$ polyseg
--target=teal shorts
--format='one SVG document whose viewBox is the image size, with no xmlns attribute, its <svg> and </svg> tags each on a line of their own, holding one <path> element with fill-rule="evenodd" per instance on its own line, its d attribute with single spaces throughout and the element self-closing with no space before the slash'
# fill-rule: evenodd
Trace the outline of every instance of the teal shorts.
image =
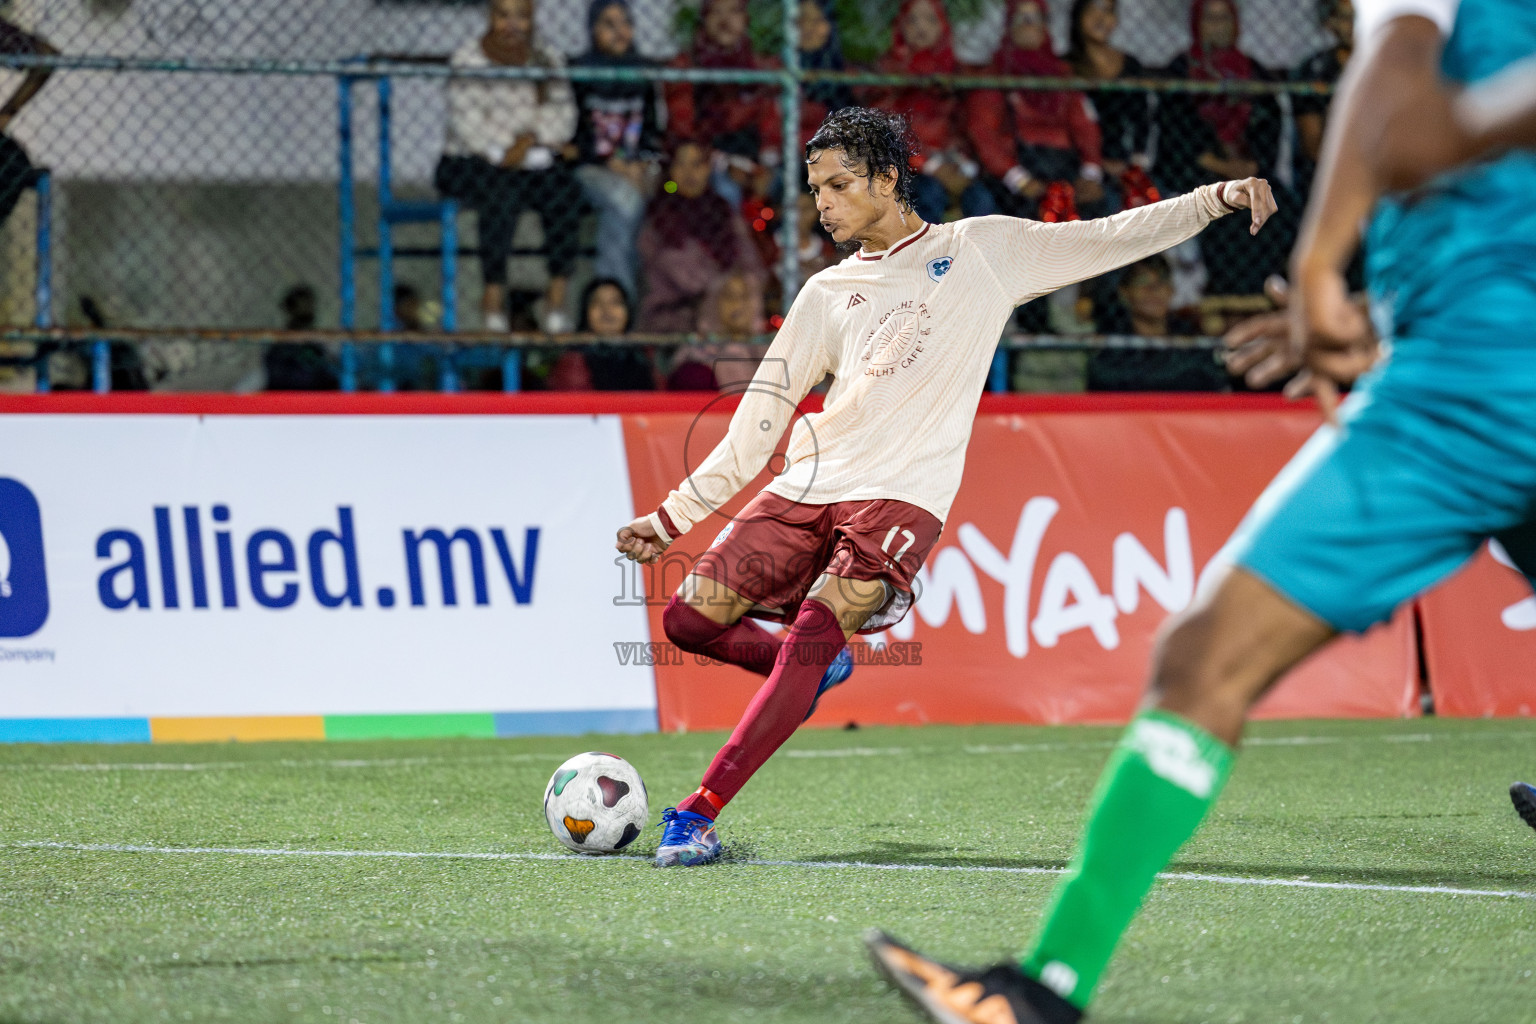
<svg viewBox="0 0 1536 1024">
<path fill-rule="evenodd" d="M 1363 381 L 1341 410 L 1340 427 L 1322 426 L 1256 501 L 1223 554 L 1338 630 L 1359 632 L 1389 618 L 1397 607 L 1458 570 L 1488 538 L 1497 538 L 1529 579 L 1536 583 L 1536 344 L 1495 359 L 1487 352 L 1448 354 L 1440 345 L 1399 344 L 1395 357 Z"/>
</svg>

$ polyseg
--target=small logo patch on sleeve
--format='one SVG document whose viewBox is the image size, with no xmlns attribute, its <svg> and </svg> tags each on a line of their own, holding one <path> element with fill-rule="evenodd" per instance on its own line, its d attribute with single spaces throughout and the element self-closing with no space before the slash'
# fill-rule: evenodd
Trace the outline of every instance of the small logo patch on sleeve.
<svg viewBox="0 0 1536 1024">
<path fill-rule="evenodd" d="M 953 258 L 946 256 L 942 256 L 929 261 L 926 266 L 927 272 L 931 279 L 937 282 L 950 270 L 953 264 Z"/>
</svg>

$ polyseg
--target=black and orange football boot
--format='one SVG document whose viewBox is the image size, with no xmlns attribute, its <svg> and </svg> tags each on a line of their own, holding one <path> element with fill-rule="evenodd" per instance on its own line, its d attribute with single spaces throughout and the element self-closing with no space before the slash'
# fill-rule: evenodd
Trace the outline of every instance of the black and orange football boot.
<svg viewBox="0 0 1536 1024">
<path fill-rule="evenodd" d="M 872 929 L 864 938 L 879 971 L 938 1024 L 1075 1024 L 1084 1018 L 1081 1011 L 1043 985 L 1025 975 L 1015 963 L 1004 963 L 980 970 L 969 970 L 939 963 L 899 943 L 884 932 Z"/>
</svg>

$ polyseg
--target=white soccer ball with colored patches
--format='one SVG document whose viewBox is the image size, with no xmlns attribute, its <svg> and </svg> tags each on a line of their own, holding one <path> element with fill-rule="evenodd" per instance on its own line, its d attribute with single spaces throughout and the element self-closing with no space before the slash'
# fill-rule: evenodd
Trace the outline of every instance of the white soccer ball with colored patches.
<svg viewBox="0 0 1536 1024">
<path fill-rule="evenodd" d="M 623 758 L 604 752 L 586 752 L 570 758 L 556 770 L 545 790 L 544 805 L 547 823 L 557 839 L 571 850 L 583 853 L 613 853 L 624 849 L 638 837 L 648 821 L 648 798 L 644 784 L 637 770 Z"/>
</svg>

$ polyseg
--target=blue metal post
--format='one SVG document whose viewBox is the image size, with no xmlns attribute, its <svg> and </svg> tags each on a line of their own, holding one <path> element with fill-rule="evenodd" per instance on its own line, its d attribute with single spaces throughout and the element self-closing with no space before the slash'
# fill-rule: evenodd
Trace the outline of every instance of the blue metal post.
<svg viewBox="0 0 1536 1024">
<path fill-rule="evenodd" d="M 461 389 L 461 382 L 457 371 L 456 358 L 456 346 L 450 343 L 439 346 L 439 390 L 444 393 L 458 393 Z"/>
<path fill-rule="evenodd" d="M 390 208 L 393 202 L 391 179 L 391 80 L 381 76 L 376 83 L 378 102 L 377 140 L 378 144 L 378 258 L 380 301 L 379 327 L 381 331 L 398 330 L 393 301 L 394 289 L 392 227 Z M 381 392 L 390 393 L 395 391 L 394 368 L 394 344 L 385 342 L 379 346 L 378 355 L 380 377 L 378 387 Z"/>
<path fill-rule="evenodd" d="M 446 332 L 456 331 L 456 273 L 458 249 L 457 226 L 458 204 L 450 199 L 441 203 L 440 222 L 440 242 L 442 249 L 441 274 L 441 298 L 442 307 L 441 329 Z"/>
<path fill-rule="evenodd" d="M 96 394 L 108 394 L 111 389 L 111 375 L 110 344 L 104 340 L 97 340 L 92 343 L 92 368 L 93 390 Z"/>
<path fill-rule="evenodd" d="M 798 13 L 798 0 L 783 0 L 783 26 L 784 40 L 782 57 L 785 73 L 781 104 L 783 120 L 781 166 L 782 179 L 779 218 L 782 257 L 780 271 L 783 295 L 781 313 L 787 314 L 800 287 L 799 246 L 797 229 L 798 211 L 798 197 L 805 184 L 803 153 L 799 145 L 801 112 Z"/>
<path fill-rule="evenodd" d="M 994 354 L 989 373 L 988 390 L 995 393 L 1008 391 L 1008 351 L 999 346 Z"/>
<path fill-rule="evenodd" d="M 52 202 L 51 173 L 45 169 L 38 172 L 34 187 L 37 201 L 36 234 L 35 327 L 47 328 L 52 326 L 52 270 L 51 253 L 52 231 Z"/>
<path fill-rule="evenodd" d="M 379 374 L 378 389 L 381 393 L 392 393 L 396 391 L 395 368 L 396 346 L 391 342 L 383 342 L 378 345 L 378 370 Z"/>
<path fill-rule="evenodd" d="M 454 201 L 444 200 L 440 210 L 441 277 L 441 302 L 442 308 L 440 326 L 444 334 L 456 331 L 456 275 L 458 248 L 457 223 L 458 204 Z M 457 393 L 461 386 L 456 364 L 456 345 L 444 344 L 440 351 L 440 371 L 439 390 L 446 393 Z"/>
<path fill-rule="evenodd" d="M 51 174 L 45 170 L 39 172 L 34 185 L 37 199 L 36 236 L 35 327 L 47 328 L 52 326 L 51 306 L 52 302 L 51 245 L 52 228 L 51 209 L 52 205 Z M 37 360 L 35 368 L 35 390 L 39 393 L 49 393 L 51 389 L 48 358 Z"/>
<path fill-rule="evenodd" d="M 503 381 L 503 392 L 516 392 L 521 390 L 522 352 L 521 348 L 509 348 L 504 353 L 502 361 Z"/>
<path fill-rule="evenodd" d="M 358 355 L 356 345 L 350 341 L 341 343 L 340 360 L 339 391 L 346 393 L 355 393 L 358 388 Z"/>
<path fill-rule="evenodd" d="M 356 215 L 353 182 L 354 177 L 351 88 L 354 80 L 348 76 L 338 76 L 339 158 L 338 211 L 340 231 L 339 247 L 340 271 L 341 326 L 348 330 L 355 329 L 356 288 Z"/>
<path fill-rule="evenodd" d="M 338 76 L 339 156 L 338 208 L 340 231 L 339 247 L 340 271 L 341 325 L 344 330 L 356 330 L 356 216 L 354 191 L 353 138 L 353 111 L 351 90 L 354 80 L 351 76 Z M 357 383 L 357 355 L 354 344 L 348 340 L 341 345 L 340 391 L 355 392 Z"/>
<path fill-rule="evenodd" d="M 380 331 L 391 331 L 397 328 L 393 306 L 394 291 L 392 229 L 389 210 L 393 203 L 391 175 L 391 83 L 388 77 L 380 77 L 376 83 L 378 102 L 378 238 L 378 253 L 380 300 Z"/>
</svg>

